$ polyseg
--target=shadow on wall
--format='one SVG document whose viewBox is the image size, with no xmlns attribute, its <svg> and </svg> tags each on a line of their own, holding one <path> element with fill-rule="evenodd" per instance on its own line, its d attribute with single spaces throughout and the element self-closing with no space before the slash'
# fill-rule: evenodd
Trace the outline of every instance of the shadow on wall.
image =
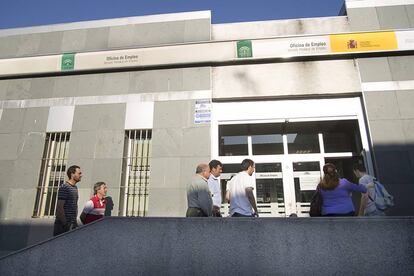
<svg viewBox="0 0 414 276">
<path fill-rule="evenodd" d="M 402 145 L 395 145 L 390 144 L 386 145 L 374 146 L 374 152 L 376 168 L 376 175 L 378 179 L 394 197 L 395 206 L 391 208 L 389 214 L 392 215 L 414 215 L 414 199 L 413 201 L 414 193 L 414 144 Z"/>
<path fill-rule="evenodd" d="M 49 239 L 53 237 L 53 225 L 54 219 L 51 219 L 46 222 L 41 219 L 34 219 L 26 223 L 19 223 L 13 222 L 6 220 L 0 220 L 0 258 L 8 254 L 26 247 L 40 242 Z M 105 212 L 105 216 L 111 216 L 114 205 L 112 198 L 109 196 L 106 198 L 107 202 Z M 0 199 L 0 208 L 2 205 Z"/>
<path fill-rule="evenodd" d="M 53 223 L 20 223 L 12 222 L 5 220 L 0 220 L 0 257 L 8 254 L 12 252 L 37 243 L 52 237 L 53 233 Z"/>
<path fill-rule="evenodd" d="M 385 145 L 375 146 L 373 150 L 374 152 L 375 176 L 385 187 L 390 194 L 394 196 L 394 206 L 386 211 L 387 215 L 396 216 L 414 216 L 414 210 L 414 144 L 402 145 L 389 144 Z M 342 158 L 326 158 L 325 161 L 336 164 L 341 176 L 352 182 L 357 183 L 357 179 L 354 175 L 352 169 L 353 165 L 359 158 L 352 159 Z M 360 193 L 353 193 L 353 200 L 354 206 L 358 209 L 360 202 Z"/>
<path fill-rule="evenodd" d="M 258 85 L 255 80 L 249 77 L 249 75 L 244 72 L 240 71 L 239 71 L 235 73 L 235 75 L 236 79 L 241 83 L 243 88 L 247 90 L 245 91 L 250 91 L 252 95 L 257 95 L 261 94 L 258 92 Z"/>
<path fill-rule="evenodd" d="M 4 213 L 2 212 L 4 212 L 3 205 L 4 207 L 3 201 L 0 197 L 0 217 L 4 217 Z"/>
</svg>

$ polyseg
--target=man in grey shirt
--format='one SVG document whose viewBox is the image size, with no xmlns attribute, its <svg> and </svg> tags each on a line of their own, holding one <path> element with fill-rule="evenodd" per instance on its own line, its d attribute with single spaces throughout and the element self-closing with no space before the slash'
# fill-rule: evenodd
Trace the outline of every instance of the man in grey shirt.
<svg viewBox="0 0 414 276">
<path fill-rule="evenodd" d="M 211 194 L 208 187 L 207 180 L 210 175 L 210 167 L 206 164 L 199 164 L 196 169 L 196 175 L 192 179 L 190 183 L 187 187 L 187 198 L 188 208 L 186 213 L 186 217 L 205 217 L 212 216 L 212 207 L 213 209 Z"/>
<path fill-rule="evenodd" d="M 378 210 L 375 204 L 372 200 L 375 196 L 374 177 L 366 173 L 366 169 L 364 165 L 358 163 L 353 166 L 353 171 L 356 177 L 359 178 L 359 184 L 363 185 L 368 189 L 367 193 L 361 194 L 361 201 L 358 216 L 385 216 L 385 212 Z"/>
</svg>

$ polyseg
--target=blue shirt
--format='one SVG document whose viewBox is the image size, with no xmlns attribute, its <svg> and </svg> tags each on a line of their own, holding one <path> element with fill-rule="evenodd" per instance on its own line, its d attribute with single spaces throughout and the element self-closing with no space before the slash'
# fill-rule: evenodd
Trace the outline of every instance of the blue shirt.
<svg viewBox="0 0 414 276">
<path fill-rule="evenodd" d="M 220 185 L 218 178 L 215 177 L 211 174 L 208 180 L 208 184 L 212 197 L 213 205 L 219 207 L 219 208 L 221 207 L 222 199 Z"/>
<path fill-rule="evenodd" d="M 343 178 L 339 179 L 339 184 L 334 190 L 325 190 L 321 189 L 322 197 L 323 198 L 322 215 L 333 214 L 346 214 L 355 211 L 352 200 L 351 196 L 351 192 L 356 191 L 354 192 L 359 192 L 363 193 L 367 192 L 366 186 L 354 184 Z"/>
</svg>

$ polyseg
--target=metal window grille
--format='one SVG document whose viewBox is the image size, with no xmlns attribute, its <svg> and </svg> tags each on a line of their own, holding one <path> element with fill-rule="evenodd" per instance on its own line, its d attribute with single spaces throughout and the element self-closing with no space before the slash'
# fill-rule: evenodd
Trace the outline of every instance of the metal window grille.
<svg viewBox="0 0 414 276">
<path fill-rule="evenodd" d="M 150 175 L 151 147 L 152 130 L 127 130 L 125 136 L 123 166 L 123 175 L 120 196 L 120 215 L 129 216 L 146 216 L 148 209 L 149 183 Z"/>
<path fill-rule="evenodd" d="M 70 133 L 68 132 L 63 132 L 61 133 L 47 133 L 46 136 L 43 156 L 36 197 L 33 217 L 53 217 L 55 214 L 57 199 L 57 193 L 60 184 L 65 181 L 66 170 Z"/>
</svg>

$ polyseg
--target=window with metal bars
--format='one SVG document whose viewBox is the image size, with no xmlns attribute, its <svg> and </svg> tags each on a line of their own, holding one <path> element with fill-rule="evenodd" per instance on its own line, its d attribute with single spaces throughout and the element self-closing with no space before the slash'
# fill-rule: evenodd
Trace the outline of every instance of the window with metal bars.
<svg viewBox="0 0 414 276">
<path fill-rule="evenodd" d="M 65 181 L 66 174 L 67 158 L 69 146 L 70 132 L 62 132 L 60 133 L 47 133 L 46 136 L 43 156 L 38 186 L 34 209 L 33 217 L 53 217 L 55 214 L 57 196 L 59 185 Z"/>
<path fill-rule="evenodd" d="M 152 130 L 145 129 L 147 130 L 127 130 L 125 133 L 125 137 L 123 161 L 123 174 L 120 195 L 120 215 L 127 216 L 146 216 L 148 211 L 149 182 L 150 176 L 151 144 Z"/>
</svg>

